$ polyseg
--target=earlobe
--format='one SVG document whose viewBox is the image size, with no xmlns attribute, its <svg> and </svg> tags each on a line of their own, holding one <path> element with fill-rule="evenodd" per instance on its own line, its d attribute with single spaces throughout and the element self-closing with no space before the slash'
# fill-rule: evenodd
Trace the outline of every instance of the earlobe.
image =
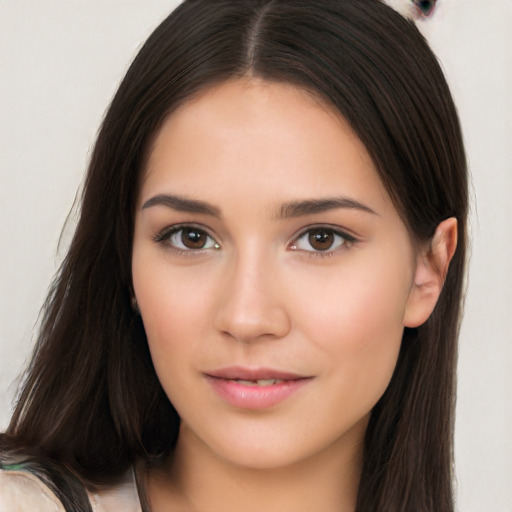
<svg viewBox="0 0 512 512">
<path fill-rule="evenodd" d="M 455 217 L 450 217 L 439 224 L 430 242 L 418 253 L 414 280 L 406 306 L 403 323 L 405 327 L 417 327 L 423 324 L 433 311 L 443 287 L 448 268 L 457 246 L 457 221 Z"/>
</svg>

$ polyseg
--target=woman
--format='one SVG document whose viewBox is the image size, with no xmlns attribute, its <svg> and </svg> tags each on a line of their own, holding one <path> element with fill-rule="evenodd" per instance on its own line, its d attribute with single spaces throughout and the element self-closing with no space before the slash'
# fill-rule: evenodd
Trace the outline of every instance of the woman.
<svg viewBox="0 0 512 512">
<path fill-rule="evenodd" d="M 45 493 L 50 504 L 59 500 L 67 510 L 196 510 L 244 510 L 448 511 L 453 509 L 451 474 L 455 360 L 464 272 L 467 189 L 464 150 L 455 108 L 438 63 L 414 25 L 377 0 L 316 1 L 252 0 L 221 1 L 187 0 L 156 29 L 132 64 L 106 115 L 89 167 L 76 234 L 47 301 L 40 337 L 11 424 L 1 439 L 4 500 L 29 487 Z"/>
</svg>

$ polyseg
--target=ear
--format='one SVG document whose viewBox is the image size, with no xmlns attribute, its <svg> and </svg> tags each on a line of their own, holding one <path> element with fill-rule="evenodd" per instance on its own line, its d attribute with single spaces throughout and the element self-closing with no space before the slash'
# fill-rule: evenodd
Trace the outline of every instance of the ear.
<svg viewBox="0 0 512 512">
<path fill-rule="evenodd" d="M 437 228 L 434 235 L 428 244 L 418 252 L 414 280 L 406 305 L 403 322 L 405 327 L 417 327 L 423 324 L 433 311 L 443 287 L 449 264 L 457 247 L 457 220 L 453 216 L 440 223 Z"/>
</svg>

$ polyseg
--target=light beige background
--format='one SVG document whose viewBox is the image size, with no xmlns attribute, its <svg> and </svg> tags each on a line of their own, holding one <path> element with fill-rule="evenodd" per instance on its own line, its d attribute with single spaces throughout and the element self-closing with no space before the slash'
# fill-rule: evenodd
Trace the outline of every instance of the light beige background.
<svg viewBox="0 0 512 512">
<path fill-rule="evenodd" d="M 13 382 L 25 363 L 32 344 L 34 325 L 49 282 L 64 254 L 68 233 L 57 250 L 61 228 L 74 201 L 102 115 L 125 69 L 152 28 L 177 4 L 177 0 L 24 0 L 0 0 L 0 429 L 6 427 L 16 386 Z M 512 332 L 510 321 L 512 310 L 512 0 L 442 0 L 434 19 L 419 24 L 442 62 L 461 113 L 473 182 L 472 232 L 473 244 L 470 279 L 460 346 L 459 392 L 456 431 L 456 472 L 458 480 L 459 512 L 512 512 Z"/>
</svg>

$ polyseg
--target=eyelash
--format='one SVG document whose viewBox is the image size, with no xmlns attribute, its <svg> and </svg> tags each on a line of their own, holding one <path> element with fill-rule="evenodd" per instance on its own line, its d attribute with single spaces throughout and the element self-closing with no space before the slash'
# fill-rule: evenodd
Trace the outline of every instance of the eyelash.
<svg viewBox="0 0 512 512">
<path fill-rule="evenodd" d="M 358 241 L 355 237 L 337 228 L 327 225 L 316 225 L 309 226 L 298 234 L 288 246 L 291 251 L 300 251 L 312 257 L 329 257 L 335 255 L 335 253 L 351 246 Z M 187 256 L 191 256 L 203 254 L 207 250 L 220 250 L 220 246 L 215 240 L 204 228 L 191 224 L 181 224 L 168 227 L 159 232 L 152 240 L 163 245 L 168 249 Z M 315 231 L 327 233 L 339 238 L 338 242 L 338 246 L 333 249 L 319 250 L 308 250 L 297 247 L 299 241 L 308 235 L 310 235 Z M 196 249 L 176 247 L 171 241 L 172 237 L 187 229 L 189 229 L 205 236 L 213 242 L 213 246 L 200 248 Z"/>
<path fill-rule="evenodd" d="M 190 256 L 202 254 L 205 250 L 214 249 L 216 250 L 220 248 L 219 244 L 215 240 L 204 228 L 191 224 L 181 224 L 168 227 L 159 232 L 153 239 L 157 243 L 164 245 L 168 249 L 183 255 Z M 175 247 L 177 246 L 171 243 L 171 238 L 186 229 L 189 229 L 201 234 L 206 235 L 207 238 L 212 240 L 214 244 L 213 247 L 209 247 L 196 249 Z"/>
<path fill-rule="evenodd" d="M 338 251 L 347 249 L 357 242 L 357 239 L 353 236 L 339 229 L 339 228 L 327 225 L 316 225 L 312 226 L 309 226 L 297 235 L 292 243 L 289 247 L 291 250 L 300 251 L 311 257 L 333 257 Z M 338 241 L 339 245 L 333 249 L 330 248 L 325 250 L 308 250 L 297 247 L 299 241 L 305 237 L 312 234 L 315 231 L 328 233 L 342 240 Z"/>
</svg>

